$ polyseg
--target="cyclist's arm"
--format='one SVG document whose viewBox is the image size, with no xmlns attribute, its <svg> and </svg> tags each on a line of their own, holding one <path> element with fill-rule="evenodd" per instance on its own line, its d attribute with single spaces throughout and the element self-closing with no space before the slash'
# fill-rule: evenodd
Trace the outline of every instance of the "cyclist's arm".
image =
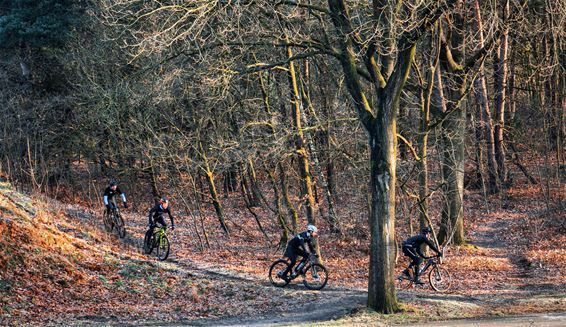
<svg viewBox="0 0 566 327">
<path fill-rule="evenodd" d="M 126 197 L 124 192 L 122 192 L 119 188 L 117 193 L 120 194 L 121 198 L 123 203 L 126 203 Z"/>
<path fill-rule="evenodd" d="M 148 217 L 149 222 L 150 226 L 153 222 L 152 215 L 153 217 L 153 215 L 156 211 L 156 207 L 152 207 L 152 209 L 150 209 Z"/>
<path fill-rule="evenodd" d="M 439 255 L 442 253 L 436 248 L 436 247 L 430 240 L 426 239 L 426 241 L 425 241 L 427 245 Z"/>
<path fill-rule="evenodd" d="M 316 252 L 312 243 L 312 240 L 310 240 L 307 242 L 309 249 L 310 253 L 312 254 L 316 254 Z"/>
<path fill-rule="evenodd" d="M 104 191 L 103 196 L 104 205 L 107 206 L 109 205 L 109 201 L 108 197 L 109 193 L 109 189 L 107 187 Z"/>
<path fill-rule="evenodd" d="M 173 217 L 169 208 L 167 208 L 167 212 L 170 219 L 172 228 L 174 228 L 175 224 L 174 223 L 174 217 Z"/>
</svg>

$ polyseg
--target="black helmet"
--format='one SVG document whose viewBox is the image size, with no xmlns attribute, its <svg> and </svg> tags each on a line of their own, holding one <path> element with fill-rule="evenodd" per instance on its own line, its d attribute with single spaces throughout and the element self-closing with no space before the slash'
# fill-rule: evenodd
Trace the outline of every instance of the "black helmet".
<svg viewBox="0 0 566 327">
<path fill-rule="evenodd" d="M 421 229 L 421 234 L 425 235 L 428 234 L 432 233 L 432 229 L 429 227 L 425 227 Z"/>
<path fill-rule="evenodd" d="M 118 183 L 114 180 L 110 180 L 109 185 L 110 187 L 118 185 L 116 184 Z"/>
<path fill-rule="evenodd" d="M 159 201 L 160 204 L 167 203 L 169 202 L 168 198 L 166 197 L 161 197 Z"/>
</svg>

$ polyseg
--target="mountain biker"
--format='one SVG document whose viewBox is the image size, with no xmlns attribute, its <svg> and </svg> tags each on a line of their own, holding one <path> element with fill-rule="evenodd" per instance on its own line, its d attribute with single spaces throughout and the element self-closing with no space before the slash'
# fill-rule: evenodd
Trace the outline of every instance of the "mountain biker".
<svg viewBox="0 0 566 327">
<path fill-rule="evenodd" d="M 318 230 L 316 226 L 310 224 L 307 226 L 307 230 L 298 234 L 292 239 L 288 243 L 285 252 L 284 256 L 290 259 L 290 264 L 286 270 L 281 274 L 279 274 L 279 277 L 286 279 L 288 275 L 292 270 L 297 260 L 297 256 L 302 256 L 300 257 L 306 258 L 309 256 L 309 252 L 306 251 L 305 244 L 307 244 L 311 253 L 316 253 L 312 244 L 312 239 L 318 236 Z"/>
<path fill-rule="evenodd" d="M 170 219 L 171 223 L 171 228 L 173 231 L 175 227 L 174 224 L 174 219 L 169 208 L 169 201 L 166 197 L 162 197 L 159 201 L 159 203 L 154 206 L 149 212 L 149 223 L 148 225 L 149 229 L 146 234 L 152 235 L 157 222 L 163 226 L 167 226 L 163 217 L 163 214 L 167 213 Z"/>
<path fill-rule="evenodd" d="M 408 268 L 403 271 L 403 274 L 408 277 L 410 276 L 409 271 L 410 267 L 414 267 L 414 282 L 417 284 L 424 284 L 419 278 L 419 270 L 422 259 L 427 257 L 422 253 L 421 248 L 422 244 L 426 244 L 440 256 L 442 256 L 442 254 L 435 246 L 430 240 L 429 236 L 432 232 L 432 230 L 429 226 L 422 229 L 420 234 L 411 237 L 402 242 L 402 250 L 405 256 L 408 256 L 412 261 Z"/>
<path fill-rule="evenodd" d="M 111 210 L 116 208 L 116 202 L 113 196 L 120 195 L 122 201 L 124 206 L 124 208 L 129 208 L 128 207 L 125 194 L 118 188 L 117 183 L 117 182 L 113 180 L 109 182 L 109 186 L 105 189 L 103 199 L 104 203 L 106 207 L 106 214 L 110 214 Z"/>
</svg>

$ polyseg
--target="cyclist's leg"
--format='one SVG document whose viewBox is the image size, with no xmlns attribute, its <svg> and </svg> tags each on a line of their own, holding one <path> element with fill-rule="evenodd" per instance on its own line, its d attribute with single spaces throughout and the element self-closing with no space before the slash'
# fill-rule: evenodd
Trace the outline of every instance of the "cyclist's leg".
<svg viewBox="0 0 566 327">
<path fill-rule="evenodd" d="M 299 248 L 298 250 L 297 248 L 296 254 L 299 256 L 301 256 L 301 261 L 299 262 L 303 263 L 303 267 L 306 261 L 307 261 L 309 257 L 309 253 Z M 301 268 L 302 270 L 302 267 Z"/>
<path fill-rule="evenodd" d="M 286 270 L 284 271 L 283 276 L 283 277 L 287 277 L 289 275 L 297 260 L 297 255 L 293 249 L 289 248 L 288 248 L 285 254 L 285 255 L 288 259 L 289 257 L 290 263 Z"/>
<path fill-rule="evenodd" d="M 148 244 L 147 243 L 148 247 L 150 244 L 151 246 L 152 238 L 154 231 L 155 225 L 153 224 L 151 224 L 146 232 L 146 235 L 145 240 L 147 240 Z"/>
<path fill-rule="evenodd" d="M 418 272 L 421 260 L 419 256 L 413 248 L 408 246 L 404 246 L 403 249 L 403 253 L 411 259 L 411 263 L 408 268 L 409 269 L 414 266 L 414 271 L 415 281 L 418 277 Z"/>
<path fill-rule="evenodd" d="M 310 254 L 305 251 L 301 249 L 297 249 L 296 252 L 297 255 L 302 257 L 301 260 L 301 261 L 306 260 L 308 259 L 309 255 Z"/>
</svg>

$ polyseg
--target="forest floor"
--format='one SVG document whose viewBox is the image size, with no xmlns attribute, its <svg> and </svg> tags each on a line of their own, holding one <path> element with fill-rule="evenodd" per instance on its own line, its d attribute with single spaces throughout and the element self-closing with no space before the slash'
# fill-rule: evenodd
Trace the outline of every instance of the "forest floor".
<svg viewBox="0 0 566 327">
<path fill-rule="evenodd" d="M 235 210 L 229 215 L 230 238 L 218 230 L 213 216 L 204 218 L 203 225 L 208 226 L 208 244 L 194 232 L 197 225 L 179 214 L 176 230 L 171 235 L 172 255 L 163 263 L 140 253 L 141 242 L 147 221 L 144 214 L 124 212 L 128 233 L 124 241 L 103 231 L 99 212 L 78 205 L 66 204 L 41 196 L 30 197 L 14 191 L 8 184 L 0 184 L 0 295 L 0 325 L 123 325 L 127 326 L 150 325 L 293 325 L 306 323 L 321 325 L 401 325 L 458 319 L 501 317 L 566 311 L 566 214 L 557 206 L 546 206 L 537 186 L 524 185 L 507 191 L 504 199 L 484 197 L 476 192 L 466 192 L 466 223 L 468 246 L 447 248 L 445 266 L 453 273 L 454 285 L 448 293 L 438 293 L 425 286 L 397 292 L 403 310 L 397 314 L 381 315 L 364 309 L 367 300 L 368 234 L 355 225 L 344 224 L 344 235 L 321 233 L 320 242 L 325 264 L 330 270 L 329 284 L 321 291 L 309 291 L 299 283 L 281 289 L 268 285 L 267 272 L 270 263 L 281 255 L 281 250 L 274 247 L 278 239 L 276 225 L 266 227 L 270 239 L 266 241 L 244 209 Z M 400 222 L 398 239 L 408 236 L 407 226 Z M 398 273 L 407 263 L 404 258 L 399 258 Z M 268 220 L 269 213 L 258 211 L 262 219 Z M 563 201 L 551 198 L 548 204 Z"/>
</svg>

